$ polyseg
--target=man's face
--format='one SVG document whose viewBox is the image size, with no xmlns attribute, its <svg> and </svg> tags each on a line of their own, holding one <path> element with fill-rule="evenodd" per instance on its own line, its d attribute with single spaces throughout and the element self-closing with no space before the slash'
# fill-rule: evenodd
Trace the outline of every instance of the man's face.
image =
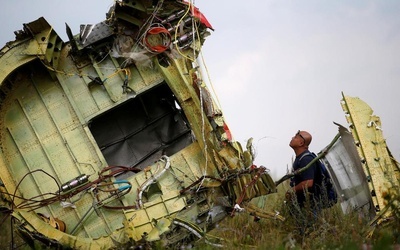
<svg viewBox="0 0 400 250">
<path fill-rule="evenodd" d="M 291 146 L 292 148 L 301 146 L 305 144 L 305 140 L 301 133 L 300 129 L 292 138 L 289 144 L 290 148 Z"/>
</svg>

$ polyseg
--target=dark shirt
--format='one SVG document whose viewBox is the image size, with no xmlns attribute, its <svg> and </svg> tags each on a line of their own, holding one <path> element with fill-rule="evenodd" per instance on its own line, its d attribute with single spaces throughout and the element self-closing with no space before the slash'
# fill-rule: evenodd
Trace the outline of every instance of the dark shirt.
<svg viewBox="0 0 400 250">
<path fill-rule="evenodd" d="M 306 180 L 310 180 L 314 179 L 317 164 L 315 163 L 303 172 L 294 176 L 292 181 L 294 186 Z M 314 158 L 314 156 L 309 152 L 311 151 L 306 150 L 301 154 L 297 156 L 293 164 L 293 168 L 295 171 L 304 167 L 308 165 Z M 300 206 L 304 206 L 304 202 L 306 198 L 304 192 L 296 192 L 297 200 Z M 312 196 L 313 193 L 313 188 L 309 188 L 308 191 Z M 309 154 L 303 157 L 301 157 L 305 154 Z"/>
</svg>

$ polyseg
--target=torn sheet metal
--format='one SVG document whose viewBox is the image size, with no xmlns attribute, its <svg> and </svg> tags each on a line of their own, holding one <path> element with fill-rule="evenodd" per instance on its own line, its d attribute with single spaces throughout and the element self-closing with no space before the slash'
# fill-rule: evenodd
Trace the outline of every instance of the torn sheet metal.
<svg viewBox="0 0 400 250">
<path fill-rule="evenodd" d="M 346 114 L 346 118 L 349 124 L 350 130 L 355 142 L 364 172 L 367 178 L 369 187 L 374 205 L 377 212 L 383 209 L 385 205 L 383 196 L 392 189 L 399 189 L 400 174 L 399 167 L 390 154 L 383 136 L 382 128 L 380 118 L 373 114 L 373 110 L 364 102 L 358 98 L 351 97 L 343 95 L 342 108 Z"/>
<path fill-rule="evenodd" d="M 339 129 L 340 137 L 325 155 L 322 159 L 327 167 L 334 182 L 334 185 L 336 189 L 343 212 L 348 213 L 357 210 L 361 210 L 371 219 L 375 214 L 375 209 L 373 205 L 371 195 L 368 186 L 368 182 L 362 167 L 360 159 L 352 136 L 347 129 L 339 125 Z"/>
<path fill-rule="evenodd" d="M 91 24 L 81 25 L 80 30 L 80 42 L 83 48 L 90 45 L 114 34 L 113 28 L 114 27 L 109 25 L 106 21 L 104 21 L 94 25 Z"/>
<path fill-rule="evenodd" d="M 252 198 L 276 192 L 276 188 L 266 168 L 254 166 L 251 142 L 244 151 L 238 142 L 233 141 L 222 112 L 217 106 L 203 81 L 196 59 L 212 27 L 203 14 L 190 3 L 176 0 L 153 1 L 135 0 L 131 1 L 115 1 L 102 23 L 83 26 L 80 34 L 74 36 L 67 25 L 68 41 L 64 43 L 44 18 L 25 24 L 24 29 L 16 33 L 18 37 L 1 49 L 0 57 L 0 107 L 0 172 L 1 190 L 6 200 L 0 207 L 15 219 L 16 227 L 33 247 L 35 241 L 61 248 L 90 249 L 112 249 L 136 246 L 147 247 L 159 244 L 165 247 L 183 248 L 199 238 L 207 238 L 207 232 L 216 226 L 219 221 L 236 212 L 235 207 L 244 207 Z"/>
<path fill-rule="evenodd" d="M 389 200 L 384 199 L 390 197 L 390 194 L 396 194 L 400 184 L 400 171 L 398 163 L 391 154 L 387 146 L 383 135 L 380 118 L 373 114 L 372 109 L 363 101 L 356 97 L 351 97 L 343 95 L 342 105 L 350 130 L 349 130 L 338 124 L 340 137 L 331 148 L 321 150 L 322 159 L 328 167 L 328 169 L 333 179 L 339 196 L 342 209 L 345 213 L 355 210 L 360 211 L 371 220 L 371 225 L 377 225 L 382 222 L 392 214 L 388 205 Z"/>
</svg>

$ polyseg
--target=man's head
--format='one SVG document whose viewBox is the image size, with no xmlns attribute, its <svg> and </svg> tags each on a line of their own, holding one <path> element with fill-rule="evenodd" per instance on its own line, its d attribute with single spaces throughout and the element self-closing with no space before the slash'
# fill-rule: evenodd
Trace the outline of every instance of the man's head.
<svg viewBox="0 0 400 250">
<path fill-rule="evenodd" d="M 311 134 L 306 131 L 304 131 L 298 130 L 298 131 L 292 138 L 289 144 L 289 146 L 293 148 L 296 153 L 300 153 L 307 149 L 310 144 L 312 140 L 312 138 Z"/>
</svg>

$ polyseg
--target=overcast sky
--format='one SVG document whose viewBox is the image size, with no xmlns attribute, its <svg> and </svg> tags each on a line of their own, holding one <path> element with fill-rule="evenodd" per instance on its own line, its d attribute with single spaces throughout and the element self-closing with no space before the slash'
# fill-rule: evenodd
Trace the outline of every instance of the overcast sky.
<svg viewBox="0 0 400 250">
<path fill-rule="evenodd" d="M 292 161 L 293 151 L 288 145 L 291 138 L 299 129 L 309 131 L 314 137 L 309 150 L 317 152 L 330 143 L 338 129 L 332 122 L 337 122 L 348 127 L 340 103 L 343 94 L 358 97 L 370 105 L 376 115 L 381 117 L 383 133 L 395 158 L 400 161 L 400 110 L 399 106 L 400 84 L 400 1 L 337 0 L 325 1 L 312 0 L 296 1 L 277 0 L 215 1 L 198 0 L 194 1 L 215 29 L 204 44 L 203 53 L 209 73 L 227 122 L 236 140 L 245 145 L 248 138 L 253 137 L 257 155 L 255 164 L 268 167 L 275 180 L 281 177 Z M 66 42 L 65 23 L 69 24 L 74 34 L 78 33 L 80 24 L 96 23 L 105 19 L 105 14 L 113 4 L 113 0 L 70 0 L 66 1 L 44 0 L 10 0 L 1 2 L 3 11 L 0 17 L 0 46 L 15 38 L 13 32 L 22 28 L 22 24 L 35 20 L 42 15 L 62 38 Z"/>
</svg>

